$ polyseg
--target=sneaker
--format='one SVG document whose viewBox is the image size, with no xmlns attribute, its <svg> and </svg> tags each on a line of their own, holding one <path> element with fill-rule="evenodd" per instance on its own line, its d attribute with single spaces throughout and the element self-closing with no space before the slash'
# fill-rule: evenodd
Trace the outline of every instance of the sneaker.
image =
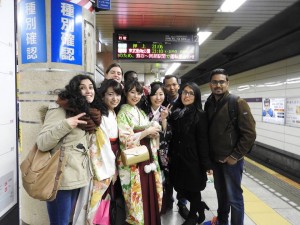
<svg viewBox="0 0 300 225">
<path fill-rule="evenodd" d="M 204 222 L 203 225 L 218 225 L 218 220 L 216 216 L 212 218 L 212 220 Z"/>
<path fill-rule="evenodd" d="M 217 217 L 215 217 L 217 216 L 213 217 L 211 221 L 207 221 L 202 224 L 203 225 L 221 225 L 219 222 Z M 228 225 L 227 223 L 226 225 Z"/>
<path fill-rule="evenodd" d="M 189 214 L 189 210 L 187 209 L 186 205 L 178 205 L 179 209 L 179 211 L 178 211 L 182 218 L 183 217 L 186 221 L 187 219 Z"/>
</svg>

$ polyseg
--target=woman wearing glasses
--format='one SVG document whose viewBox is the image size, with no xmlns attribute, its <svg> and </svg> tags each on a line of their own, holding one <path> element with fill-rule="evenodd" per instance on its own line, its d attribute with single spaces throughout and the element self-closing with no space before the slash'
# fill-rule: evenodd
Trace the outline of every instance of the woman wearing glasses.
<svg viewBox="0 0 300 225">
<path fill-rule="evenodd" d="M 172 137 L 170 145 L 170 177 L 176 191 L 190 201 L 190 212 L 188 218 L 183 224 L 186 225 L 190 225 L 203 222 L 205 218 L 204 210 L 208 208 L 206 204 L 201 201 L 201 191 L 206 187 L 207 176 L 206 172 L 211 169 L 211 163 L 209 157 L 209 151 L 207 131 L 208 124 L 207 123 L 206 113 L 202 109 L 200 88 L 193 82 L 188 82 L 182 86 L 182 91 L 181 100 L 183 104 L 183 107 L 175 109 L 170 116 L 169 121 L 172 128 Z"/>
</svg>

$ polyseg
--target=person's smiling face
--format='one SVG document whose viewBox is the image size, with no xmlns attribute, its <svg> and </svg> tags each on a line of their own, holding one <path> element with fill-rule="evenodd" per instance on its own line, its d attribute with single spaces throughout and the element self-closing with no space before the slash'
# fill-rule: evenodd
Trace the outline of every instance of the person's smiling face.
<svg viewBox="0 0 300 225">
<path fill-rule="evenodd" d="M 161 88 L 157 89 L 157 90 L 153 96 L 150 96 L 150 99 L 152 108 L 156 110 L 157 108 L 161 106 L 165 98 L 164 92 L 163 92 L 162 88 Z"/>
<path fill-rule="evenodd" d="M 108 109 L 112 110 L 116 107 L 117 107 L 120 102 L 121 98 L 121 95 L 119 95 L 114 91 L 112 87 L 109 87 L 105 93 L 104 97 L 102 99 L 105 104 L 108 108 Z"/>
<path fill-rule="evenodd" d="M 226 80 L 226 75 L 222 74 L 216 74 L 212 76 L 211 80 L 209 85 L 211 90 L 214 95 L 219 96 L 223 95 L 228 89 L 229 85 L 229 81 Z"/>
<path fill-rule="evenodd" d="M 85 79 L 81 81 L 79 86 L 82 96 L 86 96 L 85 97 L 88 103 L 92 103 L 94 99 L 95 95 L 95 92 L 94 87 L 92 83 L 89 79 Z"/>
<path fill-rule="evenodd" d="M 132 106 L 135 106 L 141 99 L 142 93 L 137 92 L 136 88 L 135 87 L 129 91 L 126 95 L 127 103 Z"/>
<path fill-rule="evenodd" d="M 122 75 L 122 71 L 120 67 L 112 67 L 109 71 L 109 72 L 105 74 L 105 78 L 108 79 L 113 79 L 120 83 L 121 83 L 123 74 Z"/>
<path fill-rule="evenodd" d="M 195 100 L 195 94 L 193 90 L 188 86 L 186 86 L 183 90 L 181 95 L 181 99 L 184 106 L 187 106 L 193 104 Z"/>
</svg>

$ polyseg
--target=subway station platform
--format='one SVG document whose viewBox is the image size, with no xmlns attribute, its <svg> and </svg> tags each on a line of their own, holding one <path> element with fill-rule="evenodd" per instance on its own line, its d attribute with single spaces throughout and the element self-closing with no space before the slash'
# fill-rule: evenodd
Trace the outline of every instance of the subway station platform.
<svg viewBox="0 0 300 225">
<path fill-rule="evenodd" d="M 245 211 L 245 217 L 244 224 L 247 225 L 300 225 L 300 184 L 293 181 L 247 158 L 245 160 L 244 173 L 242 183 L 242 187 L 244 191 Z M 206 221 L 210 220 L 217 215 L 217 201 L 213 181 L 208 181 L 206 189 L 202 193 L 203 201 L 205 201 L 210 208 L 210 210 L 206 212 Z M 185 221 L 179 214 L 176 200 L 173 206 L 173 210 L 168 211 L 165 215 L 162 216 L 162 225 L 180 225 Z M 176 194 L 175 192 L 174 199 L 175 199 Z"/>
</svg>

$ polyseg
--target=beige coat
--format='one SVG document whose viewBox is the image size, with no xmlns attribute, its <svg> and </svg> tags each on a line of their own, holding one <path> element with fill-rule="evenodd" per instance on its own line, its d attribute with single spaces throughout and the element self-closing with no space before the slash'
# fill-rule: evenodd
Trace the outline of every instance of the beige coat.
<svg viewBox="0 0 300 225">
<path fill-rule="evenodd" d="M 63 174 L 62 179 L 59 190 L 70 190 L 80 188 L 85 186 L 89 183 L 91 176 L 89 166 L 88 143 L 88 133 L 78 128 L 72 129 L 69 125 L 66 120 L 66 111 L 57 104 L 54 103 L 49 106 L 42 129 L 39 134 L 37 140 L 37 145 L 39 149 L 43 151 L 47 151 L 51 150 L 54 151 L 59 148 L 60 144 L 64 147 L 65 151 L 66 163 Z M 59 143 L 61 139 L 63 142 Z"/>
</svg>

